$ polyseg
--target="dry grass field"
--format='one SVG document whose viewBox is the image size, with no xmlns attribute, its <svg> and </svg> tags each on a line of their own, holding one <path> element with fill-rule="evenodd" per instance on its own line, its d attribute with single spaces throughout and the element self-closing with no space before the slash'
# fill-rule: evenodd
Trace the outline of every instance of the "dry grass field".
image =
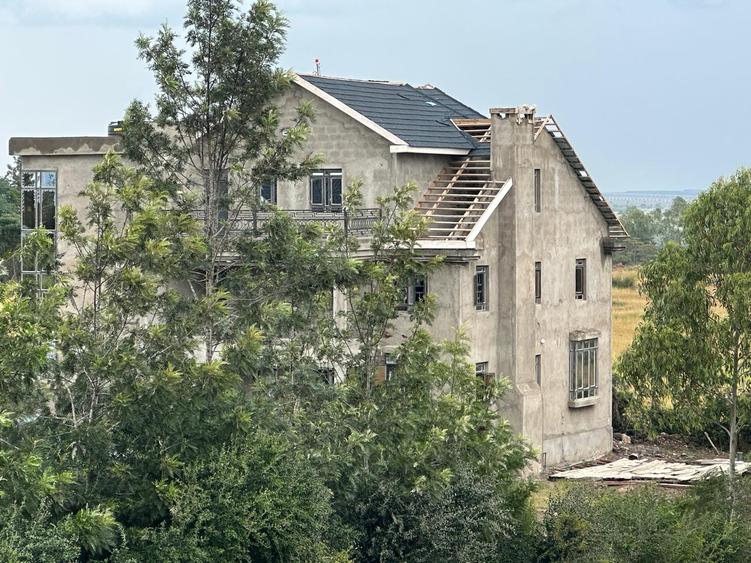
<svg viewBox="0 0 751 563">
<path fill-rule="evenodd" d="M 613 270 L 612 311 L 612 328 L 613 332 L 612 355 L 613 362 L 629 346 L 633 338 L 634 332 L 642 316 L 646 300 L 637 292 L 637 270 L 633 268 L 622 268 Z"/>
</svg>

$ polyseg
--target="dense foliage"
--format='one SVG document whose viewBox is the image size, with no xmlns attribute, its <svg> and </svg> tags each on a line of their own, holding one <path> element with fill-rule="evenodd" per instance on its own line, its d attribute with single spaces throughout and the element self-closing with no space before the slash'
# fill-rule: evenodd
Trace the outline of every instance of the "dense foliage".
<svg viewBox="0 0 751 563">
<path fill-rule="evenodd" d="M 641 290 L 648 299 L 648 304 L 632 345 L 621 357 L 617 369 L 622 380 L 633 393 L 634 400 L 629 401 L 630 418 L 645 431 L 670 425 L 686 432 L 701 430 L 716 424 L 725 430 L 729 448 L 732 482 L 740 432 L 748 423 L 751 377 L 751 262 L 748 258 L 751 247 L 751 170 L 741 169 L 731 176 L 719 179 L 686 210 L 683 225 L 684 245 L 668 244 L 655 259 L 641 269 Z"/>
<path fill-rule="evenodd" d="M 682 198 L 676 197 L 669 208 L 664 210 L 658 208 L 650 211 L 645 211 L 635 207 L 630 207 L 618 216 L 631 237 L 625 241 L 625 250 L 616 257 L 623 264 L 629 266 L 642 264 L 654 258 L 662 247 L 669 242 L 681 243 L 682 239 L 682 217 L 689 204 Z"/>
<path fill-rule="evenodd" d="M 696 485 L 693 490 L 681 494 L 645 486 L 627 491 L 611 490 L 584 485 L 567 487 L 554 493 L 543 518 L 537 560 L 544 562 L 596 562 L 615 561 L 627 563 L 676 562 L 746 562 L 751 545 L 751 526 L 747 518 L 730 519 L 725 486 L 722 480 L 715 479 Z M 738 509 L 746 515 L 751 508 L 751 490 L 746 482 L 738 498 Z"/>
</svg>

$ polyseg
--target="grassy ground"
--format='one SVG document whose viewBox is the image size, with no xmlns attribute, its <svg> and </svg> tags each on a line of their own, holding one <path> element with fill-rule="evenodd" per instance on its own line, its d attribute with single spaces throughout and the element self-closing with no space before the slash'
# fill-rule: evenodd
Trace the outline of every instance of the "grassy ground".
<svg viewBox="0 0 751 563">
<path fill-rule="evenodd" d="M 612 352 L 612 358 L 614 362 L 622 352 L 630 345 L 637 325 L 641 319 L 646 301 L 637 291 L 637 269 L 621 269 L 613 270 L 612 313 L 612 329 L 613 333 Z"/>
</svg>

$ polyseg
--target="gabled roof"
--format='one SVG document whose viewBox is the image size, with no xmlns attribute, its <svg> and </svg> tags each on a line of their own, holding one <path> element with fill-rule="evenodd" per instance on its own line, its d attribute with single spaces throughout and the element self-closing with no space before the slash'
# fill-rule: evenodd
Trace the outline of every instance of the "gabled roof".
<svg viewBox="0 0 751 563">
<path fill-rule="evenodd" d="M 374 125 L 388 133 L 391 144 L 420 148 L 453 149 L 468 151 L 473 149 L 478 145 L 470 136 L 459 130 L 450 120 L 454 118 L 481 118 L 485 116 L 448 95 L 440 89 L 431 86 L 415 87 L 405 83 L 330 78 L 313 75 L 298 75 L 298 84 L 304 87 L 311 85 L 360 115 Z"/>
</svg>

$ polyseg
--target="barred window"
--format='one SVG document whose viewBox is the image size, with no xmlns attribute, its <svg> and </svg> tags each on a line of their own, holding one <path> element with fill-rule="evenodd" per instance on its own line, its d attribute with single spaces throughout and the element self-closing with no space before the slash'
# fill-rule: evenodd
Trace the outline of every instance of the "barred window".
<svg viewBox="0 0 751 563">
<path fill-rule="evenodd" d="M 589 398 L 596 397 L 598 392 L 598 366 L 597 368 L 598 338 L 575 341 L 570 342 L 570 401 L 575 401 Z"/>
<path fill-rule="evenodd" d="M 488 278 L 489 268 L 486 264 L 482 266 L 477 266 L 474 279 L 474 304 L 477 310 L 482 310 L 484 311 L 488 309 Z"/>
</svg>

